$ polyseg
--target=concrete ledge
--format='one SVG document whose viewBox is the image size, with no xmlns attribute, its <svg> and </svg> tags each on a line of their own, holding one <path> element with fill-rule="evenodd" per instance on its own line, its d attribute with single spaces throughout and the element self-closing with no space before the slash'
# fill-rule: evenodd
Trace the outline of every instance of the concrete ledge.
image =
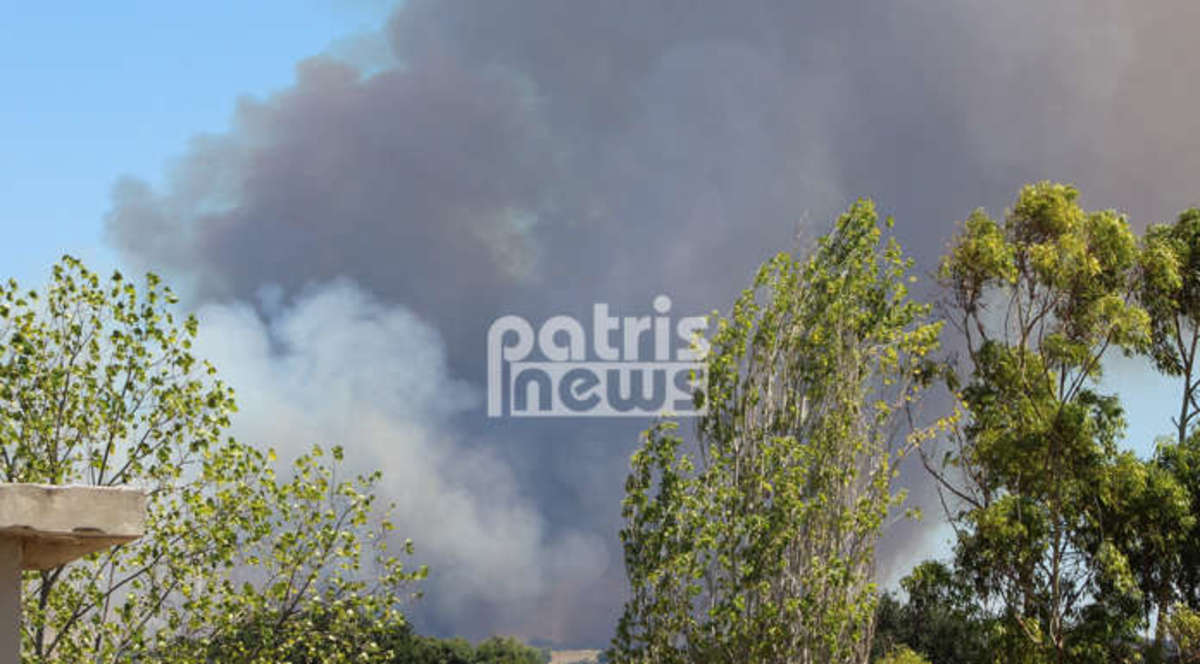
<svg viewBox="0 0 1200 664">
<path fill-rule="evenodd" d="M 0 484 L 0 537 L 19 539 L 23 544 L 21 565 L 23 569 L 49 569 L 96 551 L 137 539 L 144 533 L 146 497 L 142 491 L 120 487 L 62 486 L 27 484 Z"/>
</svg>

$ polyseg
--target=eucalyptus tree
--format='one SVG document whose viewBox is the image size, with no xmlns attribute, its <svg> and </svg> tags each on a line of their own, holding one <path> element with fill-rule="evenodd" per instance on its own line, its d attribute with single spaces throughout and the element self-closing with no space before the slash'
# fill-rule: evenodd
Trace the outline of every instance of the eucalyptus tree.
<svg viewBox="0 0 1200 664">
<path fill-rule="evenodd" d="M 999 222 L 978 210 L 967 219 L 942 262 L 939 275 L 949 297 L 948 319 L 962 335 L 966 355 L 955 384 L 964 410 L 943 458 L 924 457 L 942 488 L 957 535 L 956 563 L 972 577 L 982 601 L 1002 608 L 1004 661 L 1111 661 L 1130 648 L 1144 617 L 1136 608 L 1141 598 L 1121 542 L 1123 499 L 1117 445 L 1125 423 L 1118 399 L 1097 389 L 1105 353 L 1119 349 L 1131 353 L 1148 347 L 1151 317 L 1134 299 L 1139 253 L 1138 241 L 1124 217 L 1112 211 L 1084 211 L 1072 186 L 1043 182 L 1023 187 L 1012 209 Z"/>
<path fill-rule="evenodd" d="M 1172 621 L 1171 613 L 1178 615 L 1200 609 L 1200 469 L 1200 441 L 1197 437 L 1196 419 L 1200 411 L 1200 364 L 1197 352 L 1200 348 L 1200 209 L 1191 208 L 1179 214 L 1174 223 L 1151 225 L 1145 234 L 1139 295 L 1152 320 L 1149 354 L 1159 371 L 1178 380 L 1178 414 L 1173 417 L 1174 433 L 1171 439 L 1160 440 L 1155 452 L 1155 470 L 1163 472 L 1176 484 L 1170 497 L 1152 496 L 1152 504 L 1134 524 L 1140 534 L 1133 541 L 1140 560 L 1142 583 L 1158 614 L 1156 640 L 1161 644 Z"/>
<path fill-rule="evenodd" d="M 927 356 L 938 344 L 940 324 L 926 321 L 929 308 L 908 298 L 909 262 L 894 239 L 886 239 L 872 202 L 862 200 L 850 208 L 807 257 L 777 256 L 764 264 L 726 318 L 717 317 L 698 402 L 704 409 L 693 444 L 686 444 L 674 422 L 662 422 L 648 430 L 632 459 L 623 511 L 627 524 L 621 533 L 631 592 L 609 654 L 617 662 L 840 663 L 867 662 L 877 593 L 872 578 L 876 541 L 886 517 L 902 496 L 892 488 L 898 460 L 924 432 L 906 435 L 902 416 L 932 375 Z"/>
<path fill-rule="evenodd" d="M 1190 436 L 1195 420 L 1200 411 L 1197 392 L 1200 388 L 1200 365 L 1197 353 L 1200 349 L 1200 208 L 1182 212 L 1174 223 L 1152 225 L 1146 230 L 1141 262 L 1141 278 L 1138 283 L 1138 298 L 1149 314 L 1152 332 L 1148 353 L 1161 373 L 1180 378 L 1179 412 L 1173 419 L 1176 443 L 1185 443 Z"/>
</svg>

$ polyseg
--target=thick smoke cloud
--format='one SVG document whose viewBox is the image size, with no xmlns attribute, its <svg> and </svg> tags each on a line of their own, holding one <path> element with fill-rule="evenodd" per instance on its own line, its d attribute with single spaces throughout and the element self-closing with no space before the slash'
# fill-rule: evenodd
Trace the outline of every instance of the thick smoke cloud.
<svg viewBox="0 0 1200 664">
<path fill-rule="evenodd" d="M 229 133 L 195 139 L 159 190 L 131 178 L 116 184 L 107 230 L 128 261 L 165 272 L 188 287 L 196 302 L 243 302 L 210 315 L 261 341 L 302 320 L 323 321 L 305 341 L 262 343 L 240 390 L 247 416 L 270 394 L 290 395 L 289 364 L 307 353 L 345 355 L 381 384 L 324 403 L 314 390 L 302 407 L 283 395 L 263 410 L 301 408 L 302 431 L 262 419 L 263 442 L 306 438 L 305 431 L 340 436 L 396 473 L 388 491 L 403 497 L 415 472 L 437 518 L 414 518 L 414 539 L 428 541 L 446 575 L 431 582 L 419 618 L 431 628 L 477 636 L 496 629 L 579 643 L 606 641 L 622 596 L 617 530 L 621 482 L 638 426 L 624 421 L 489 422 L 466 394 L 482 389 L 486 326 L 501 314 L 586 316 L 596 300 L 645 313 L 657 292 L 671 295 L 680 316 L 726 306 L 766 255 L 806 245 L 852 198 L 867 194 L 896 217 L 899 236 L 928 271 L 960 218 L 979 205 L 1000 212 L 1021 183 L 1046 177 L 1077 182 L 1089 207 L 1122 207 L 1139 223 L 1164 219 L 1200 198 L 1200 115 L 1195 113 L 1200 66 L 1190 33 L 1200 7 L 1180 1 L 924 2 L 605 2 L 412 0 L 395 11 L 385 29 L 395 62 L 363 69 L 326 54 L 300 63 L 294 87 L 240 104 Z M 343 344 L 335 328 L 359 314 L 356 305 L 410 321 L 386 332 L 413 336 L 395 346 Z M 926 542 L 899 528 L 889 537 L 881 565 L 889 576 Z M 441 344 L 444 364 L 395 360 L 387 354 L 427 353 Z M 349 279 L 366 294 L 340 286 L 322 290 L 338 279 Z M 359 304 L 338 310 L 333 295 Z"/>
<path fill-rule="evenodd" d="M 451 422 L 455 414 L 479 408 L 478 389 L 448 375 L 445 350 L 435 329 L 402 307 L 384 305 L 348 282 L 341 281 L 303 292 L 292 305 L 273 311 L 269 322 L 245 304 L 202 306 L 197 315 L 205 322 L 195 350 L 219 367 L 222 377 L 238 390 L 240 410 L 233 419 L 233 434 L 242 440 L 280 446 L 290 454 L 316 443 L 346 447 L 348 469 L 362 474 L 381 469 L 387 479 L 386 497 L 395 502 L 396 529 L 419 544 L 411 563 L 433 562 L 432 579 L 439 591 L 426 600 L 437 611 L 460 614 L 476 601 L 519 603 L 548 594 L 552 588 L 574 588 L 577 593 L 603 573 L 608 565 L 605 542 L 591 532 L 567 530 L 549 542 L 544 518 L 522 489 L 511 469 L 488 449 L 466 447 Z M 519 619 L 495 627 L 511 631 L 526 627 Z"/>
</svg>

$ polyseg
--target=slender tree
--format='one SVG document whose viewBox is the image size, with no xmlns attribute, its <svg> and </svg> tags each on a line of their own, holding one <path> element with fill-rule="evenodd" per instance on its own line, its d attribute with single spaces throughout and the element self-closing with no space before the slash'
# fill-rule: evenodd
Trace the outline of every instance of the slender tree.
<svg viewBox="0 0 1200 664">
<path fill-rule="evenodd" d="M 781 255 L 767 262 L 727 318 L 718 319 L 699 399 L 707 412 L 699 421 L 695 452 L 688 453 L 674 423 L 661 423 L 646 432 L 641 449 L 634 454 L 623 512 L 628 522 L 621 534 L 631 591 L 609 656 L 617 662 L 866 663 L 877 596 L 872 578 L 876 541 L 882 524 L 900 496 L 891 489 L 898 459 L 918 438 L 905 436 L 898 420 L 931 374 L 924 358 L 938 343 L 940 324 L 925 322 L 928 308 L 907 298 L 908 262 L 894 240 L 885 240 L 873 204 L 862 200 L 844 214 L 807 259 Z"/>
</svg>

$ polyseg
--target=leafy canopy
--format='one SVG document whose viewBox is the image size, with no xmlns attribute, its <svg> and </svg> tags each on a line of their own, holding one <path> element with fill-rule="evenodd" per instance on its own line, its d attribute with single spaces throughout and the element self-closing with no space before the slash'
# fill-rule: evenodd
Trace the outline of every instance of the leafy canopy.
<svg viewBox="0 0 1200 664">
<path fill-rule="evenodd" d="M 25 574 L 22 653 L 26 662 L 228 661 L 277 662 L 298 648 L 323 661 L 388 661 L 385 649 L 356 637 L 361 621 L 400 628 L 405 624 L 398 607 L 410 594 L 406 586 L 424 575 L 424 568 L 409 572 L 387 548 L 391 523 L 377 509 L 373 492 L 379 474 L 341 479 L 342 450 L 334 447 L 331 462 L 320 447 L 296 460 L 287 478 L 276 477 L 273 454 L 224 435 L 234 408 L 233 391 L 218 379 L 214 367 L 190 354 L 198 323 L 192 315 L 179 320 L 171 309 L 177 298 L 152 274 L 140 289 L 117 272 L 105 281 L 69 255 L 55 266 L 45 292 L 24 291 L 12 280 L 0 285 L 0 477 L 9 482 L 134 486 L 148 492 L 147 532 L 141 540 L 50 570 Z"/>
<path fill-rule="evenodd" d="M 924 358 L 937 344 L 940 325 L 923 321 L 929 309 L 908 299 L 906 272 L 910 265 L 895 240 L 885 240 L 873 204 L 862 200 L 841 217 L 808 258 L 779 255 L 762 266 L 752 286 L 737 300 L 728 318 L 718 318 L 699 401 L 708 409 L 699 422 L 697 451 L 688 454 L 673 422 L 663 422 L 648 430 L 632 459 L 623 512 L 628 523 L 621 533 L 631 593 L 609 655 L 618 662 L 860 662 L 866 659 L 876 598 L 872 575 L 875 541 L 889 511 L 901 498 L 890 489 L 898 458 L 916 439 L 896 445 L 892 425 L 932 373 Z"/>
</svg>

